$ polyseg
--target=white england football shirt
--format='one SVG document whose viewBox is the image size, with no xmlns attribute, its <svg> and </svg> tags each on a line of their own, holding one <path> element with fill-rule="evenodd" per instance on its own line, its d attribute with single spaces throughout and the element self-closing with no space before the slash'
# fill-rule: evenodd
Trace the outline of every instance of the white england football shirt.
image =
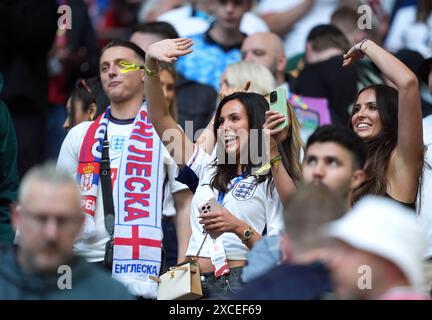
<svg viewBox="0 0 432 320">
<path fill-rule="evenodd" d="M 78 236 L 74 249 L 75 253 L 84 256 L 90 262 L 96 262 L 104 260 L 105 249 L 105 245 L 109 239 L 109 235 L 105 227 L 101 186 L 99 183 L 95 213 L 95 222 L 96 228 L 94 236 L 88 239 L 82 239 Z M 75 177 L 76 176 L 81 146 L 85 135 L 89 127 L 92 122 L 87 121 L 79 124 L 72 128 L 67 135 L 62 145 L 57 163 L 57 167 L 65 170 Z M 129 120 L 118 120 L 110 119 L 108 126 L 108 133 L 110 165 L 113 185 L 117 178 L 117 171 L 119 167 L 123 148 L 130 134 L 133 127 L 133 119 Z M 165 163 L 163 167 L 163 177 L 168 177 L 168 181 L 166 193 L 175 193 L 188 187 L 176 181 L 177 165 L 172 161 L 166 161 L 171 157 L 163 146 Z"/>
<path fill-rule="evenodd" d="M 249 176 L 239 182 L 225 196 L 221 205 L 238 218 L 252 226 L 257 232 L 262 233 L 266 225 L 268 235 L 278 234 L 284 228 L 283 217 L 283 207 L 281 203 L 275 187 L 269 194 L 268 181 L 256 185 L 254 176 Z M 216 168 L 213 164 L 215 158 L 209 155 L 202 149 L 196 146 L 193 154 L 187 165 L 195 172 L 199 179 L 199 184 L 192 199 L 190 221 L 191 219 L 192 234 L 186 254 L 186 256 L 195 256 L 204 238 L 203 229 L 201 224 L 199 224 L 199 205 L 212 197 L 218 199 L 219 192 L 210 188 L 210 182 L 216 172 Z M 224 233 L 219 237 L 222 239 L 227 259 L 232 260 L 246 260 L 246 255 L 249 249 L 242 242 L 234 233 Z M 201 250 L 199 256 L 204 257 L 210 257 L 209 249 L 213 242 L 211 238 L 207 237 L 206 242 Z M 235 178 L 230 182 L 234 184 Z"/>
</svg>

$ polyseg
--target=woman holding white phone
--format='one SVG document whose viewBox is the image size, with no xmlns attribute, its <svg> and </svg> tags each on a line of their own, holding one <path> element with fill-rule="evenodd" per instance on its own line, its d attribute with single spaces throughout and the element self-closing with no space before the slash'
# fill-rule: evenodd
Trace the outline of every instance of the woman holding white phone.
<svg viewBox="0 0 432 320">
<path fill-rule="evenodd" d="M 270 170 L 258 175 L 254 175 L 255 169 L 261 167 L 263 163 L 255 164 L 254 156 L 262 154 L 263 125 L 266 121 L 265 114 L 268 109 L 268 103 L 260 94 L 239 92 L 223 98 L 216 111 L 214 133 L 218 136 L 217 147 L 218 158 L 213 158 L 201 148 L 193 144 L 178 127 L 176 121 L 170 116 L 160 83 L 158 72 L 158 61 L 173 62 L 179 57 L 191 52 L 192 42 L 188 39 L 162 40 L 150 46 L 146 52 L 145 73 L 145 95 L 147 100 L 150 119 L 156 131 L 163 141 L 178 165 L 185 165 L 199 177 L 199 184 L 193 197 L 191 207 L 191 222 L 192 232 L 186 256 L 195 256 L 204 240 L 204 243 L 197 259 L 202 275 L 203 298 L 212 299 L 229 299 L 241 286 L 240 276 L 242 267 L 246 264 L 246 253 L 260 237 L 266 227 L 268 234 L 277 234 L 283 227 L 282 206 L 275 187 L 275 183 Z M 267 127 L 272 135 L 279 135 L 284 129 L 275 129 L 285 118 L 276 115 L 267 122 Z M 199 206 L 213 198 L 219 203 L 218 209 L 201 215 Z M 281 162 L 281 157 L 277 155 L 269 161 L 274 165 Z M 211 235 L 221 234 L 216 240 L 205 236 L 206 231 Z"/>
</svg>

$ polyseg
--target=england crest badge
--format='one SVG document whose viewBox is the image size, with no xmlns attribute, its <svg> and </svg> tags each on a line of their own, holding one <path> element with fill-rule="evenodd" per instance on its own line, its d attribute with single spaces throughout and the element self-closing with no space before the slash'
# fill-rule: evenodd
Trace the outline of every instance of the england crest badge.
<svg viewBox="0 0 432 320">
<path fill-rule="evenodd" d="M 112 151 L 116 153 L 122 152 L 124 146 L 126 141 L 126 136 L 113 135 L 109 144 Z"/>
<path fill-rule="evenodd" d="M 241 201 L 250 199 L 253 195 L 257 187 L 257 184 L 253 183 L 245 182 L 241 182 L 236 185 L 236 186 L 233 191 L 232 194 L 234 198 Z"/>
</svg>

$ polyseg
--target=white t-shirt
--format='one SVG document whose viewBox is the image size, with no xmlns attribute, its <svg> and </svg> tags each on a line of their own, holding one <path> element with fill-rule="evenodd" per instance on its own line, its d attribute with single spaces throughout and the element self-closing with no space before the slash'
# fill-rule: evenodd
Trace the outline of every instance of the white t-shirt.
<svg viewBox="0 0 432 320">
<path fill-rule="evenodd" d="M 158 21 L 164 21 L 169 23 L 174 26 L 180 37 L 186 37 L 192 35 L 206 32 L 210 25 L 210 22 L 200 17 L 196 17 L 192 16 L 192 6 L 189 5 L 179 8 L 168 11 L 157 18 Z M 248 35 L 258 32 L 265 32 L 269 31 L 267 24 L 259 17 L 250 12 L 246 12 L 241 20 L 240 31 Z"/>
<path fill-rule="evenodd" d="M 385 42 L 385 47 L 392 52 L 396 52 L 404 48 L 416 51 L 423 55 L 424 58 L 429 58 L 432 54 L 432 15 L 431 13 L 425 23 L 416 22 L 416 6 L 409 6 L 398 10 L 392 24 Z"/>
<path fill-rule="evenodd" d="M 248 176 L 240 182 L 231 190 L 225 195 L 222 205 L 224 207 L 239 219 L 251 225 L 253 229 L 260 233 L 267 227 L 267 234 L 271 235 L 277 233 L 284 228 L 283 217 L 283 208 L 275 187 L 270 195 L 267 187 L 268 181 L 256 185 L 254 176 Z M 216 167 L 213 165 L 215 157 L 208 155 L 204 150 L 197 146 L 195 146 L 194 154 L 187 164 L 195 173 L 199 179 L 199 185 L 192 199 L 190 221 L 191 219 L 192 234 L 186 254 L 186 256 L 195 256 L 204 238 L 203 229 L 201 224 L 199 224 L 199 205 L 213 197 L 217 200 L 219 192 L 211 189 L 209 184 L 216 171 Z M 246 255 L 249 249 L 242 242 L 238 236 L 233 233 L 224 233 L 220 236 L 224 246 L 227 259 L 232 260 L 246 260 Z M 213 242 L 211 238 L 207 237 L 206 242 L 202 248 L 198 256 L 205 257 L 210 257 L 209 249 Z M 234 183 L 235 179 L 230 182 Z"/>
<path fill-rule="evenodd" d="M 171 217 L 176 215 L 176 210 L 175 208 L 173 194 L 180 191 L 184 190 L 189 188 L 187 186 L 175 180 L 178 175 L 178 167 L 164 147 L 164 159 L 165 163 L 164 170 L 166 170 L 167 174 L 164 180 L 163 195 L 162 213 L 164 216 Z M 175 165 L 171 164 L 167 165 L 167 161 L 171 161 Z"/>
<path fill-rule="evenodd" d="M 425 161 L 429 164 L 424 168 L 424 173 L 422 178 L 421 193 L 421 205 L 417 201 L 418 216 L 421 223 L 423 225 L 426 232 L 428 244 L 426 253 L 426 257 L 428 258 L 432 257 L 432 168 L 428 166 L 428 165 L 432 166 L 432 115 L 430 115 L 423 119 L 423 123 L 424 143 L 428 149 L 425 155 Z"/>
<path fill-rule="evenodd" d="M 105 252 L 105 244 L 109 239 L 109 235 L 105 227 L 101 185 L 99 182 L 95 214 L 95 219 L 96 231 L 94 237 L 87 239 L 81 239 L 78 237 L 74 247 L 76 254 L 84 256 L 89 262 L 103 261 Z M 81 146 L 85 135 L 89 127 L 92 122 L 87 121 L 77 125 L 70 130 L 63 142 L 58 158 L 57 167 L 65 170 L 75 177 L 76 176 Z M 133 127 L 133 123 L 114 122 L 110 120 L 108 123 L 108 133 L 110 165 L 113 185 L 117 178 L 117 171 L 119 167 L 123 148 L 131 133 Z M 167 185 L 167 189 L 172 188 L 165 192 L 174 193 L 187 188 L 188 187 L 174 180 L 177 175 L 177 166 L 170 156 L 167 150 L 163 146 L 165 163 L 163 173 L 163 177 L 168 176 L 169 183 Z"/>
<path fill-rule="evenodd" d="M 295 23 L 290 31 L 286 34 L 284 42 L 285 42 L 285 52 L 288 58 L 292 58 L 296 55 L 304 52 L 306 47 L 306 39 L 308 34 L 312 28 L 320 24 L 329 24 L 331 16 L 339 4 L 340 0 L 318 0 L 309 11 Z M 277 0 L 261 0 L 257 9 L 259 14 L 262 15 L 286 11 L 300 4 L 304 0 L 291 0 L 287 1 Z"/>
<path fill-rule="evenodd" d="M 168 151 L 164 148 L 164 156 L 165 170 L 168 172 L 164 179 L 162 212 L 164 216 L 171 217 L 176 216 L 176 211 L 175 207 L 173 194 L 186 189 L 189 190 L 187 186 L 174 179 L 178 176 L 179 171 L 179 167 L 175 164 L 174 160 L 170 155 Z M 179 129 L 182 130 L 181 126 L 178 125 Z"/>
</svg>

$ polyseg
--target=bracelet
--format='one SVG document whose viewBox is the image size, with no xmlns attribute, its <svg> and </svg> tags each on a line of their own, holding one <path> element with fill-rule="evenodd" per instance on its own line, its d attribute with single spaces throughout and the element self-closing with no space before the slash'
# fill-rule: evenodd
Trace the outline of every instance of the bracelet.
<svg viewBox="0 0 432 320">
<path fill-rule="evenodd" d="M 272 166 L 277 163 L 281 161 L 282 160 L 282 156 L 280 154 L 276 156 L 272 159 L 270 161 L 271 166 Z"/>
<path fill-rule="evenodd" d="M 368 47 L 367 47 L 363 50 L 362 48 L 364 43 L 370 39 L 365 38 L 367 39 L 363 39 L 360 44 L 359 51 L 364 55 Z"/>
<path fill-rule="evenodd" d="M 271 167 L 282 160 L 282 156 L 279 154 L 273 158 L 267 163 L 261 166 L 254 174 L 255 175 L 260 175 L 266 172 L 271 169 Z"/>
<path fill-rule="evenodd" d="M 158 68 L 154 70 L 149 69 L 144 63 L 144 69 L 147 76 L 152 77 L 154 78 L 159 76 L 159 70 L 160 72 L 159 68 Z"/>
</svg>

